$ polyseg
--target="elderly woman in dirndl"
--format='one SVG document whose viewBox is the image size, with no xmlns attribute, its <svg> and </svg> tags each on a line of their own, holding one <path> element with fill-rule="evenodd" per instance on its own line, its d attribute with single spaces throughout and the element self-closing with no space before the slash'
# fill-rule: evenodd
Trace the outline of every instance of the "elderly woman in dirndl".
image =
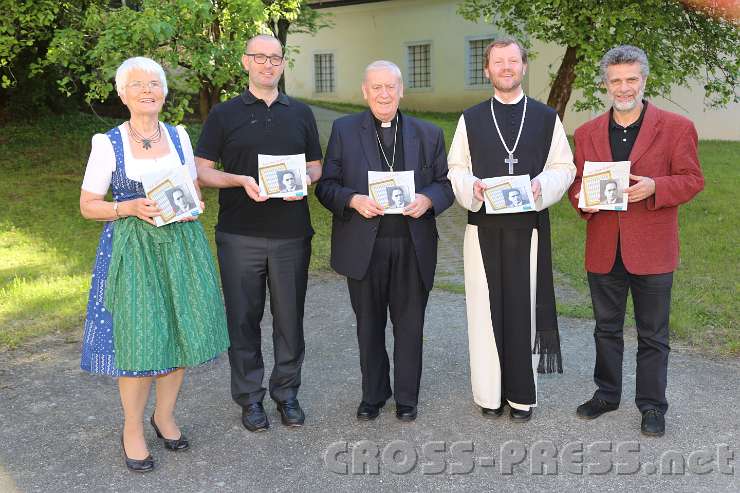
<svg viewBox="0 0 740 493">
<path fill-rule="evenodd" d="M 167 450 L 180 451 L 190 445 L 176 423 L 174 410 L 186 367 L 196 366 L 213 359 L 229 347 L 223 302 L 211 253 L 201 223 L 195 218 L 156 228 L 154 218 L 161 213 L 155 201 L 146 198 L 141 182 L 142 174 L 187 165 L 191 179 L 197 180 L 191 143 L 185 129 L 159 122 L 159 115 L 167 94 L 167 81 L 162 67 L 150 58 L 136 57 L 124 61 L 116 72 L 116 90 L 131 116 L 127 121 L 103 134 L 94 135 L 80 197 L 81 214 L 87 219 L 105 221 L 97 250 L 85 323 L 81 367 L 88 372 L 117 377 L 124 418 L 121 444 L 128 469 L 139 473 L 154 469 L 154 460 L 149 452 L 144 433 L 144 414 L 153 382 L 156 389 L 156 405 L 149 422 Z M 105 200 L 109 189 L 113 200 Z"/>
</svg>

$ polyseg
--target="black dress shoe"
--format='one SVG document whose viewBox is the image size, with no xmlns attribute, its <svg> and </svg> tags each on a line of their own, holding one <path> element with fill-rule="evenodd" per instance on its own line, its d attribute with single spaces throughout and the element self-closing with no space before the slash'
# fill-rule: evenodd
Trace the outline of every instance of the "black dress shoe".
<svg viewBox="0 0 740 493">
<path fill-rule="evenodd" d="M 154 419 L 154 415 L 151 415 L 150 422 L 158 438 L 162 439 L 164 443 L 165 448 L 174 451 L 180 451 L 185 450 L 189 448 L 189 442 L 182 433 L 180 437 L 176 439 L 168 439 L 163 436 L 157 426 Z"/>
<path fill-rule="evenodd" d="M 152 456 L 148 455 L 145 459 L 141 460 L 135 459 L 130 459 L 126 454 L 124 442 L 123 435 L 121 435 L 121 444 L 126 466 L 129 470 L 134 472 L 143 473 L 151 471 L 154 469 L 154 461 Z"/>
<path fill-rule="evenodd" d="M 607 412 L 614 411 L 619 407 L 619 403 L 610 403 L 594 396 L 588 401 L 578 407 L 576 412 L 577 416 L 583 419 L 594 419 Z"/>
<path fill-rule="evenodd" d="M 481 407 L 481 414 L 485 417 L 492 418 L 496 418 L 502 416 L 505 409 L 505 403 L 503 403 L 497 408 L 493 409 L 489 408 Z"/>
<path fill-rule="evenodd" d="M 533 412 L 532 406 L 527 411 L 516 409 L 512 407 L 510 410 L 510 417 L 513 421 L 518 422 L 526 422 L 530 420 L 532 416 Z"/>
<path fill-rule="evenodd" d="M 417 406 L 412 406 L 397 404 L 396 407 L 396 416 L 400 421 L 410 422 L 415 420 L 417 416 Z"/>
<path fill-rule="evenodd" d="M 261 402 L 257 402 L 249 404 L 242 409 L 242 423 L 245 428 L 250 431 L 255 432 L 266 431 L 269 427 L 269 422 L 263 406 Z"/>
<path fill-rule="evenodd" d="M 643 435 L 654 437 L 660 437 L 664 435 L 665 431 L 665 421 L 664 414 L 658 410 L 654 409 L 650 409 L 642 413 L 641 431 Z"/>
<path fill-rule="evenodd" d="M 357 419 L 361 420 L 366 421 L 372 420 L 378 417 L 380 413 L 380 409 L 385 405 L 385 402 L 380 403 L 376 404 L 372 404 L 362 401 L 358 407 L 357 412 Z"/>
<path fill-rule="evenodd" d="M 305 415 L 299 404 L 297 398 L 285 401 L 277 402 L 277 408 L 280 414 L 283 425 L 293 427 L 298 427 L 303 426 L 305 419 Z"/>
</svg>

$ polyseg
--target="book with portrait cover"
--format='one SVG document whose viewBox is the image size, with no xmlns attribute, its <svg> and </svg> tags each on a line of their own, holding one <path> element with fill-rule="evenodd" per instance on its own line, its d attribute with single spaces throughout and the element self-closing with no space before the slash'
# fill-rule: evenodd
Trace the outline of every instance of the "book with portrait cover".
<svg viewBox="0 0 740 493">
<path fill-rule="evenodd" d="M 202 213 L 198 196 L 187 166 L 177 166 L 179 167 L 142 175 L 142 182 L 147 198 L 156 201 L 161 212 L 160 216 L 153 217 L 157 228 L 189 217 L 197 216 Z"/>
<path fill-rule="evenodd" d="M 415 200 L 415 184 L 413 171 L 380 172 L 376 171 L 368 171 L 368 184 L 369 196 L 383 209 L 385 214 L 403 214 L 405 207 Z"/>
<path fill-rule="evenodd" d="M 531 181 L 529 175 L 509 175 L 496 177 L 486 178 L 482 180 L 487 187 L 484 192 L 486 214 L 502 214 L 528 212 L 534 210 L 534 199 L 531 186 Z"/>
<path fill-rule="evenodd" d="M 628 195 L 625 191 L 629 186 L 629 180 L 631 161 L 611 162 L 597 162 L 585 161 L 578 205 L 579 208 L 592 208 L 602 210 L 627 211 Z"/>
<path fill-rule="evenodd" d="M 258 182 L 261 194 L 266 195 L 270 198 L 302 197 L 307 195 L 306 165 L 305 154 L 287 155 L 270 155 L 258 154 Z"/>
</svg>

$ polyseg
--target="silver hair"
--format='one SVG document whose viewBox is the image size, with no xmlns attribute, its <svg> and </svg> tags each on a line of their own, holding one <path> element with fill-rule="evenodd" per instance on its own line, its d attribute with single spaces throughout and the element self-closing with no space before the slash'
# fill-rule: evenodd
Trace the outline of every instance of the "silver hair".
<svg viewBox="0 0 740 493">
<path fill-rule="evenodd" d="M 606 71 L 609 66 L 620 64 L 628 64 L 639 63 L 641 74 L 644 80 L 649 74 L 649 64 L 647 56 L 643 50 L 637 47 L 630 45 L 620 45 L 608 51 L 601 60 L 600 65 L 600 75 L 603 82 L 607 83 L 607 78 Z"/>
<path fill-rule="evenodd" d="M 367 75 L 370 71 L 379 70 L 389 70 L 394 73 L 397 77 L 401 84 L 403 84 L 403 79 L 401 71 L 399 67 L 395 63 L 385 60 L 376 60 L 369 64 L 365 69 L 363 81 L 367 80 Z"/>
<path fill-rule="evenodd" d="M 161 82 L 164 96 L 167 96 L 168 90 L 167 82 L 165 73 L 161 65 L 152 59 L 144 57 L 135 57 L 125 60 L 118 68 L 115 77 L 116 89 L 119 96 L 124 95 L 125 87 L 128 82 L 129 73 L 134 70 L 140 70 L 149 73 L 155 74 Z"/>
</svg>

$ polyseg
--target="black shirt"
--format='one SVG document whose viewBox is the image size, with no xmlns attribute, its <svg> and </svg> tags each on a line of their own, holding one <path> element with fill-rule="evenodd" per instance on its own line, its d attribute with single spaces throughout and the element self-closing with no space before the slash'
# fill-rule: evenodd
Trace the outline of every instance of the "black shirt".
<svg viewBox="0 0 740 493">
<path fill-rule="evenodd" d="M 402 132 L 402 118 L 399 111 L 398 118 L 392 119 L 390 127 L 382 127 L 380 119 L 374 118 L 377 136 L 380 141 L 379 146 L 380 159 L 383 171 L 390 171 L 389 163 L 393 165 L 393 171 L 405 171 Z M 381 217 L 377 237 L 401 237 L 410 236 L 410 234 L 405 215 L 389 214 Z M 395 149 L 395 160 L 394 157 L 394 147 Z"/>
<path fill-rule="evenodd" d="M 524 106 L 524 96 L 517 103 L 509 104 L 504 104 L 494 98 L 493 102 L 494 110 L 501 134 L 508 148 L 512 149 L 517 141 L 517 138 L 522 121 Z M 514 155 L 516 158 L 521 149 L 518 145 Z M 500 140 L 497 132 L 490 138 Z M 516 171 L 517 166 L 515 163 L 514 168 L 514 175 L 522 174 Z"/>
<path fill-rule="evenodd" d="M 631 152 L 640 130 L 640 129 L 648 102 L 643 99 L 643 106 L 639 118 L 634 122 L 626 127 L 621 126 L 614 120 L 613 109 L 610 110 L 609 138 L 613 161 L 628 161 Z"/>
<path fill-rule="evenodd" d="M 195 156 L 222 163 L 224 172 L 252 176 L 258 182 L 258 154 L 287 155 L 306 153 L 306 161 L 320 160 L 322 156 L 318 132 L 314 116 L 308 106 L 281 93 L 270 107 L 247 90 L 240 95 L 215 106 L 210 113 L 203 127 L 195 152 Z M 249 198 L 243 188 L 226 188 L 219 191 L 219 214 L 216 229 L 221 232 L 268 238 L 288 238 L 307 237 L 313 234 L 307 200 L 289 201 L 273 198 L 263 202 L 255 202 Z"/>
</svg>

